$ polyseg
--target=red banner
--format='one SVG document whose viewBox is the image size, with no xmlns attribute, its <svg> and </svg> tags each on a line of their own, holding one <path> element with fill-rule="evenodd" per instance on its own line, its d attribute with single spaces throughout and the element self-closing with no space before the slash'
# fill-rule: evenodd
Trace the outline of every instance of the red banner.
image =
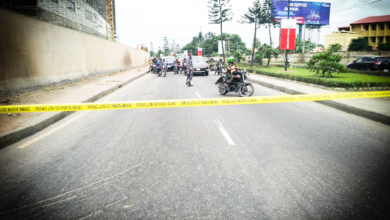
<svg viewBox="0 0 390 220">
<path fill-rule="evenodd" d="M 198 56 L 202 56 L 202 48 L 198 48 L 197 55 Z"/>
<path fill-rule="evenodd" d="M 280 47 L 281 50 L 293 50 L 295 49 L 296 33 L 296 29 L 294 28 L 284 28 L 282 29 L 281 30 Z"/>
</svg>

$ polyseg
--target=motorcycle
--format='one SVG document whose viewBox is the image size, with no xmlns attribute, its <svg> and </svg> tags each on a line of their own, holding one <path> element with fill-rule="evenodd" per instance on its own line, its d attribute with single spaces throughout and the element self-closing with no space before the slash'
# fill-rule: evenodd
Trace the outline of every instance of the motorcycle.
<svg viewBox="0 0 390 220">
<path fill-rule="evenodd" d="M 215 71 L 216 70 L 215 66 L 213 62 L 212 61 L 209 65 L 210 71 Z"/>
<path fill-rule="evenodd" d="M 154 73 L 154 69 L 156 66 L 157 65 L 154 64 L 150 65 L 149 71 L 152 73 Z"/>
<path fill-rule="evenodd" d="M 237 93 L 242 97 L 251 97 L 254 92 L 254 87 L 252 84 L 245 81 L 249 76 L 249 73 L 246 72 L 241 70 L 242 69 L 238 69 L 236 70 L 238 71 L 233 73 L 234 76 L 232 84 L 228 81 L 225 74 L 222 74 L 220 78 L 215 83 L 218 87 L 219 88 L 219 92 L 221 95 L 225 95 L 229 92 L 233 92 Z"/>
<path fill-rule="evenodd" d="M 161 76 L 166 77 L 167 69 L 168 69 L 168 65 L 166 64 L 164 64 L 161 71 L 160 72 L 158 76 L 160 77 Z"/>
<path fill-rule="evenodd" d="M 186 72 L 186 68 L 185 65 L 182 65 L 180 69 L 180 74 L 182 74 L 182 72 L 185 76 Z"/>
<path fill-rule="evenodd" d="M 215 75 L 219 75 L 223 73 L 226 73 L 227 71 L 227 70 L 223 63 L 218 63 L 217 68 L 214 74 Z"/>
<path fill-rule="evenodd" d="M 163 67 L 161 66 L 155 66 L 153 69 L 153 73 L 159 76 L 160 78 L 161 75 L 162 70 L 163 72 Z"/>
<path fill-rule="evenodd" d="M 177 63 L 175 63 L 174 66 L 174 74 L 179 74 L 180 70 L 180 65 Z"/>
</svg>

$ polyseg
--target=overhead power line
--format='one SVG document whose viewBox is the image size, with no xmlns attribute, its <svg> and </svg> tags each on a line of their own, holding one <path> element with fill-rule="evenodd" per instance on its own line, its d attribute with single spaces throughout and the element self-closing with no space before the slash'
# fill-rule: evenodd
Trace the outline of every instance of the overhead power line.
<svg viewBox="0 0 390 220">
<path fill-rule="evenodd" d="M 366 5 L 371 4 L 382 1 L 384 0 L 371 0 L 373 1 L 366 2 L 359 4 L 353 5 L 347 8 L 335 11 L 330 12 L 332 13 L 336 13 L 339 12 L 353 9 L 359 7 Z"/>
</svg>

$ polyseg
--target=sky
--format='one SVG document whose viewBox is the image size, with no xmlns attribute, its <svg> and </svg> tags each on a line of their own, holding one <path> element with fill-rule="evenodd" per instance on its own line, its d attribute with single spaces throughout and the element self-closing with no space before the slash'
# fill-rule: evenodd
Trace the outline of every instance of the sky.
<svg viewBox="0 0 390 220">
<path fill-rule="evenodd" d="M 159 46 L 162 47 L 164 37 L 167 37 L 170 44 L 174 40 L 182 47 L 191 41 L 201 30 L 203 34 L 210 32 L 220 35 L 220 25 L 216 24 L 209 24 L 208 15 L 208 0 L 116 0 L 116 15 L 117 33 L 119 37 L 119 43 L 129 46 L 135 47 L 139 44 L 145 44 L 150 49 L 151 42 L 153 42 L 154 51 L 157 52 Z M 337 27 L 346 26 L 353 22 L 369 16 L 390 15 L 390 0 L 328 0 L 324 2 L 331 3 L 330 25 L 326 27 L 323 27 L 320 31 L 314 30 L 306 32 L 306 39 L 311 38 L 313 42 L 325 45 L 325 35 L 330 34 L 338 30 Z M 255 0 L 229 0 L 232 6 L 233 20 L 228 22 L 223 23 L 223 33 L 238 34 L 249 48 L 253 41 L 254 29 L 254 24 L 242 24 L 238 23 L 242 15 L 246 13 Z M 257 36 L 261 43 L 269 43 L 269 31 L 263 27 L 259 29 Z M 271 28 L 272 32 L 271 34 L 274 42 L 278 40 L 279 29 L 275 28 Z M 323 2 L 318 1 L 314 0 L 314 2 Z"/>
</svg>

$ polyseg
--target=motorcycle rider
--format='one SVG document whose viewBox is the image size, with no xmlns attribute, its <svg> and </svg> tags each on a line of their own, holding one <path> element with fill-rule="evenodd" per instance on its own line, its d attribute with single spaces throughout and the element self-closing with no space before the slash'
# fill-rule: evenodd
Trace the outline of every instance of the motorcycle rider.
<svg viewBox="0 0 390 220">
<path fill-rule="evenodd" d="M 177 69 L 179 73 L 180 70 L 180 61 L 176 58 L 174 62 L 175 65 L 177 65 Z"/>
<path fill-rule="evenodd" d="M 226 77 L 228 81 L 227 85 L 226 83 L 226 88 L 229 92 L 230 88 L 229 90 L 229 85 L 233 82 L 234 76 L 234 74 L 232 73 L 236 72 L 237 69 L 235 64 L 234 59 L 233 57 L 229 57 L 227 61 L 229 66 L 227 69 L 226 76 Z"/>
<path fill-rule="evenodd" d="M 218 70 L 219 72 L 223 66 L 224 63 L 223 63 L 222 59 L 219 59 L 219 60 L 216 65 L 217 65 L 217 67 L 214 75 L 218 74 L 219 76 L 219 74 Z"/>
<path fill-rule="evenodd" d="M 182 70 L 185 71 L 187 66 L 187 62 L 186 58 L 183 58 L 182 65 Z"/>
<path fill-rule="evenodd" d="M 187 74 L 186 85 L 189 87 L 194 86 L 191 83 L 191 81 L 193 77 L 193 68 L 192 53 L 188 53 L 187 68 Z"/>
<path fill-rule="evenodd" d="M 158 62 L 157 60 L 156 65 L 157 71 L 161 66 L 162 68 L 164 64 L 161 58 L 158 58 Z"/>
</svg>

